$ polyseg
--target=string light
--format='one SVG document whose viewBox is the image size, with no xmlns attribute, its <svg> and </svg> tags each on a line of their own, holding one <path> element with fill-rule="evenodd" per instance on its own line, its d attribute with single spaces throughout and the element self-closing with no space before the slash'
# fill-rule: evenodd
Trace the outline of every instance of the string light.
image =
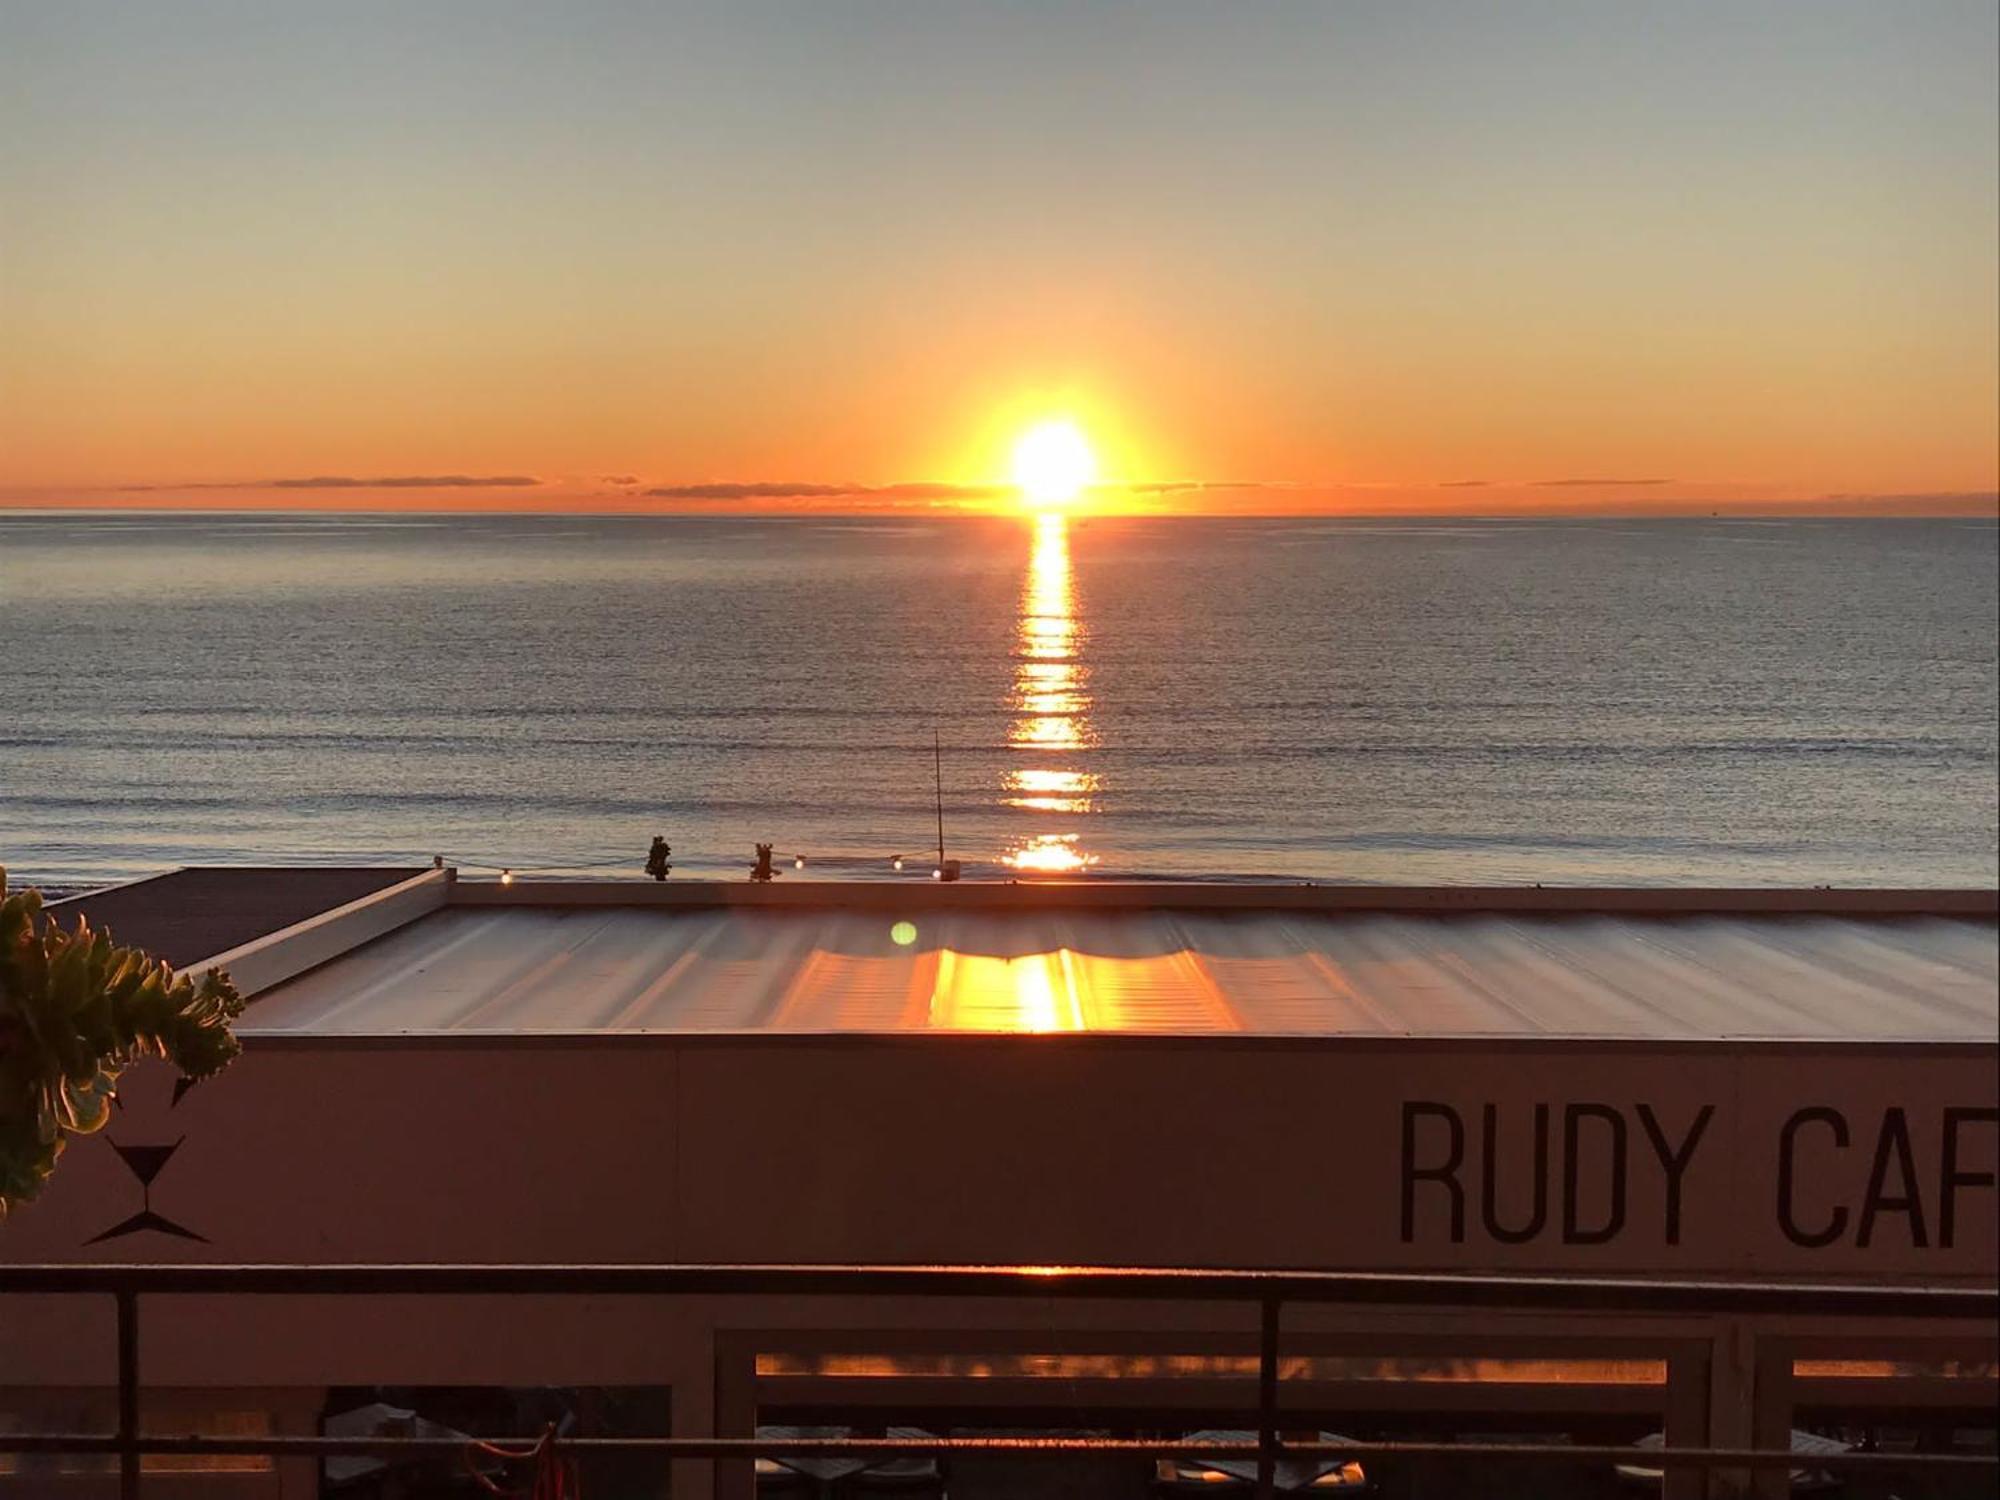
<svg viewBox="0 0 2000 1500">
<path fill-rule="evenodd" d="M 588 870 L 600 870 L 632 867 L 635 860 L 628 854 L 597 859 L 583 859 L 531 864 L 503 865 L 498 860 L 483 860 L 466 857 L 453 857 L 449 862 L 451 866 L 462 870 L 487 871 L 497 874 L 505 870 L 528 874 L 543 872 L 561 873 Z"/>
<path fill-rule="evenodd" d="M 629 854 L 603 857 L 503 865 L 496 860 L 437 855 L 431 857 L 434 868 L 450 868 L 470 872 L 490 872 L 501 885 L 518 884 L 517 877 L 532 878 L 543 874 L 559 877 L 587 872 L 624 870 L 637 874 L 639 863 Z M 933 863 L 922 858 L 898 853 L 886 856 L 860 854 L 824 856 L 795 853 L 790 859 L 792 869 L 803 872 L 813 860 L 830 861 L 835 868 L 851 867 L 863 873 L 870 865 L 879 870 L 878 860 L 885 860 L 894 873 L 919 873 L 928 868 L 930 879 L 947 882 L 961 879 L 959 860 Z"/>
</svg>

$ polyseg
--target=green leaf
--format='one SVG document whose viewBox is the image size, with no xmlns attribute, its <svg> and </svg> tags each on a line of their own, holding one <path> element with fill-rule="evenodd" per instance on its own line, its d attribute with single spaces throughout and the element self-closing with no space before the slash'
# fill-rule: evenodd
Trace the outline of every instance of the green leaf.
<svg viewBox="0 0 2000 1500">
<path fill-rule="evenodd" d="M 211 969 L 196 982 L 140 950 L 116 945 L 108 932 L 93 931 L 82 919 L 67 933 L 44 916 L 39 891 L 9 892 L 4 867 L 0 867 L 0 1218 L 38 1194 L 60 1158 L 66 1133 L 95 1132 L 107 1123 L 119 1073 L 141 1057 L 161 1056 L 190 1078 L 207 1078 L 228 1065 L 241 1050 L 229 1027 L 240 1015 L 245 1003 L 225 974 Z"/>
</svg>

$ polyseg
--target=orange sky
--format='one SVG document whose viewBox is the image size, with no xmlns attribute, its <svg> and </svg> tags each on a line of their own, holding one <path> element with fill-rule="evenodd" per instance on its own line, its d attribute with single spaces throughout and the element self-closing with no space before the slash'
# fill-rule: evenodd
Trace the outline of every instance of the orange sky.
<svg viewBox="0 0 2000 1500">
<path fill-rule="evenodd" d="M 624 7 L 533 8 L 347 6 L 281 24 L 253 4 L 169 20 L 147 6 L 37 10 L 0 46 L 0 137 L 34 145 L 0 157 L 0 505 L 862 510 L 997 505 L 1012 437 L 1052 413 L 1078 419 L 1098 449 L 1114 508 L 1253 512 L 1993 511 L 2000 482 L 2000 134 L 1992 6 L 1942 3 L 1906 11 L 1832 0 L 1816 7 L 1607 13 L 1584 2 L 1506 14 L 1360 5 L 1226 19 L 1206 7 L 923 8 L 836 23 L 816 6 L 633 15 Z"/>
</svg>

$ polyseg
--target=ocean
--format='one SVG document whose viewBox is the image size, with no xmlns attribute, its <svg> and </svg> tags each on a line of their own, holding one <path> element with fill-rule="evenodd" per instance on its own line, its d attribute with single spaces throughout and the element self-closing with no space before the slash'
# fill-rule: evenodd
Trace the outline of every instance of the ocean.
<svg viewBox="0 0 2000 1500">
<path fill-rule="evenodd" d="M 189 863 L 453 861 L 470 870 L 637 875 L 654 834 L 672 843 L 675 877 L 741 877 L 758 842 L 773 844 L 781 871 L 844 878 L 927 878 L 936 860 L 939 782 L 946 852 L 978 880 L 1071 874 L 1338 882 L 1993 885 L 1998 880 L 1996 526 L 1981 520 L 1482 520 L 506 516 L 14 512 L 0 514 L 0 856 L 13 881 L 75 888 Z"/>
</svg>

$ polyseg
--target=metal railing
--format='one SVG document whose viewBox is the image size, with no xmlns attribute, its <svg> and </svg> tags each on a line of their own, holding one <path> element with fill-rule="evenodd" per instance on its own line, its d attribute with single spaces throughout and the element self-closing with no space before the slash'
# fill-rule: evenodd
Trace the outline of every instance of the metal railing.
<svg viewBox="0 0 2000 1500">
<path fill-rule="evenodd" d="M 1282 1311 L 1288 1304 L 1436 1310 L 1907 1320 L 1979 1325 L 1990 1335 L 2000 1314 L 2000 1288 L 1664 1280 L 1527 1276 L 1053 1267 L 510 1265 L 0 1265 L 0 1295 L 109 1295 L 116 1307 L 117 1423 L 113 1433 L 0 1433 L 0 1453 L 117 1456 L 123 1500 L 137 1500 L 144 1456 L 291 1457 L 458 1455 L 467 1445 L 457 1438 L 280 1436 L 145 1436 L 141 1429 L 139 1298 L 143 1296 L 509 1296 L 1002 1298 L 1247 1303 L 1259 1309 L 1256 1441 L 1240 1443 L 1155 1441 L 1098 1437 L 972 1438 L 565 1437 L 564 1452 L 650 1453 L 676 1459 L 717 1460 L 827 1456 L 878 1459 L 984 1454 L 1030 1457 L 1123 1456 L 1191 1462 L 1256 1461 L 1258 1496 L 1273 1496 L 1278 1464 L 1287 1460 L 1465 1460 L 1590 1465 L 1641 1463 L 1664 1471 L 1772 1470 L 2000 1472 L 1996 1455 L 1852 1452 L 1803 1456 L 1778 1448 L 1551 1446 L 1506 1443 L 1302 1442 L 1282 1439 L 1279 1364 Z"/>
</svg>

